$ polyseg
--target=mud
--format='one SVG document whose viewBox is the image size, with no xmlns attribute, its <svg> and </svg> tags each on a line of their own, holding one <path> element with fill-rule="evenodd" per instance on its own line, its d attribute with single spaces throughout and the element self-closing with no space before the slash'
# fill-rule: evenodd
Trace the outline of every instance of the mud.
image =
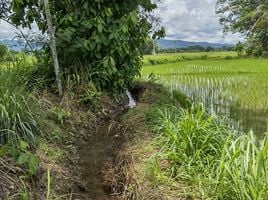
<svg viewBox="0 0 268 200">
<path fill-rule="evenodd" d="M 103 167 L 108 163 L 112 164 L 116 158 L 119 151 L 124 146 L 124 142 L 128 136 L 127 135 L 127 127 L 126 127 L 120 123 L 120 117 L 111 117 L 107 119 L 101 120 L 100 124 L 93 135 L 90 136 L 87 141 L 85 141 L 81 144 L 80 155 L 80 164 L 79 169 L 81 173 L 81 177 L 85 184 L 85 189 L 89 200 L 107 200 L 111 199 L 110 193 L 112 193 L 111 188 L 103 183 L 100 176 L 103 172 Z"/>
<path fill-rule="evenodd" d="M 88 195 L 88 200 L 109 200 L 114 199 L 112 194 L 123 192 L 125 179 L 123 169 L 126 161 L 128 162 L 124 155 L 124 148 L 127 142 L 129 142 L 134 137 L 130 127 L 122 122 L 120 118 L 129 110 L 126 106 L 122 106 L 111 113 L 113 114 L 99 121 L 98 125 L 94 133 L 89 136 L 87 140 L 81 143 L 81 147 L 79 152 L 80 156 L 79 171 L 80 169 L 81 178 L 85 183 L 85 191 Z M 137 85 L 132 88 L 130 92 L 135 101 L 137 101 L 145 88 L 141 85 Z M 123 104 L 127 105 L 128 101 Z"/>
</svg>

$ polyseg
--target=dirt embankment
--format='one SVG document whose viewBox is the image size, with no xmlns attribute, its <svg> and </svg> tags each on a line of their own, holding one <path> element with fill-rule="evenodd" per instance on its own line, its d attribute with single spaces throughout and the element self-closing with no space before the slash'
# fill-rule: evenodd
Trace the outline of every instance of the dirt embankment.
<svg viewBox="0 0 268 200">
<path fill-rule="evenodd" d="M 33 152 L 39 159 L 39 168 L 37 172 L 34 176 L 28 177 L 23 166 L 17 166 L 12 160 L 8 163 L 21 172 L 19 174 L 14 171 L 7 173 L 7 178 L 13 177 L 9 186 L 0 189 L 0 193 L 6 191 L 1 197 L 12 196 L 19 199 L 23 198 L 36 200 L 51 199 L 101 200 L 160 199 L 157 190 L 153 190 L 148 184 L 143 182 L 144 171 L 143 166 L 146 163 L 141 159 L 147 159 L 151 153 L 144 149 L 152 139 L 149 129 L 146 125 L 146 111 L 156 100 L 160 88 L 153 84 L 138 84 L 131 92 L 138 105 L 133 109 L 122 109 L 107 96 L 102 99 L 102 106 L 96 111 L 89 110 L 87 107 L 82 107 L 67 96 L 63 99 L 59 99 L 48 93 L 42 94 L 44 110 L 45 120 L 42 125 L 43 135 L 40 139 L 38 146 Z M 0 161 L 0 171 L 2 165 Z M 48 171 L 50 176 L 48 181 Z M 20 177 L 24 176 L 23 181 Z"/>
<path fill-rule="evenodd" d="M 114 164 L 115 160 L 122 149 L 125 143 L 130 136 L 127 127 L 121 124 L 120 119 L 116 117 L 107 117 L 109 118 L 102 119 L 96 129 L 94 134 L 85 140 L 87 141 L 82 142 L 79 151 L 80 158 L 79 159 L 79 167 L 81 178 L 85 183 L 85 190 L 88 194 L 88 198 L 94 200 L 101 200 L 112 199 L 109 195 L 116 192 L 120 192 L 121 189 L 118 182 L 120 180 L 114 180 L 114 177 L 109 177 L 107 169 Z"/>
<path fill-rule="evenodd" d="M 152 140 L 151 134 L 146 124 L 146 112 L 157 100 L 157 94 L 161 88 L 153 84 L 138 84 L 131 92 L 134 98 L 137 102 L 137 106 L 133 109 L 127 109 L 119 111 L 115 110 L 109 115 L 99 121 L 93 134 L 89 135 L 80 145 L 79 150 L 79 169 L 81 173 L 81 177 L 85 184 L 85 189 L 88 199 L 97 200 L 111 200 L 148 199 L 161 199 L 158 191 L 154 190 L 149 183 L 144 182 L 144 168 L 146 164 L 145 160 L 153 153 L 145 149 Z"/>
</svg>

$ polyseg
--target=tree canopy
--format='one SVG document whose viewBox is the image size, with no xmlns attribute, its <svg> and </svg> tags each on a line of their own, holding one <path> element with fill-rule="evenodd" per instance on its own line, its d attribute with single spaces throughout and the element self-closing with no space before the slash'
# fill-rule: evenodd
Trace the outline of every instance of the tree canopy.
<svg viewBox="0 0 268 200">
<path fill-rule="evenodd" d="M 78 1 L 58 0 L 56 1 L 50 1 L 50 6 L 52 14 L 55 31 L 60 64 L 64 72 L 86 71 L 98 88 L 116 91 L 122 91 L 130 85 L 135 76 L 139 75 L 140 67 L 140 60 L 142 56 L 142 48 L 147 39 L 149 34 L 156 36 L 162 36 L 164 33 L 162 28 L 152 31 L 153 25 L 147 17 L 146 13 L 150 13 L 158 6 L 150 0 L 82 0 Z M 19 0 L 12 0 L 12 9 L 13 13 L 10 19 L 17 26 L 21 26 L 31 28 L 31 25 L 35 22 L 43 33 L 47 33 L 47 28 L 44 11 L 44 5 L 40 1 L 32 0 L 23 1 Z"/>
<path fill-rule="evenodd" d="M 0 19 L 5 19 L 8 15 L 10 12 L 10 0 L 1 0 L 0 3 Z"/>
<path fill-rule="evenodd" d="M 238 32 L 243 34 L 247 36 L 246 53 L 253 55 L 261 55 L 263 51 L 268 51 L 268 30 L 267 26 L 268 14 L 268 0 L 217 0 L 217 12 L 221 17 L 220 22 L 223 26 L 225 31 Z"/>
</svg>

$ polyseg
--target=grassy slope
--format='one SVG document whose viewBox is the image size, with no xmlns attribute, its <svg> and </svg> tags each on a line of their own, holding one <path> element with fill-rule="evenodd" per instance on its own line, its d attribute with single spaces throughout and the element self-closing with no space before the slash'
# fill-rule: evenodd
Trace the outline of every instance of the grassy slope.
<svg viewBox="0 0 268 200">
<path fill-rule="evenodd" d="M 131 126 L 135 127 L 138 137 L 135 142 L 131 144 L 128 150 L 133 159 L 132 165 L 128 166 L 128 176 L 132 179 L 126 188 L 125 194 L 129 197 L 129 193 L 137 199 L 252 199 L 265 199 L 268 194 L 267 188 L 268 182 L 266 175 L 268 160 L 267 156 L 268 148 L 268 140 L 267 136 L 262 143 L 258 144 L 252 134 L 246 135 L 239 137 L 234 135 L 232 130 L 228 129 L 220 119 L 210 116 L 200 107 L 194 107 L 186 109 L 176 108 L 172 106 L 185 103 L 185 97 L 176 95 L 178 98 L 172 99 L 164 88 L 153 84 L 149 84 L 141 96 L 137 107 L 131 110 L 124 116 L 124 120 Z"/>
</svg>

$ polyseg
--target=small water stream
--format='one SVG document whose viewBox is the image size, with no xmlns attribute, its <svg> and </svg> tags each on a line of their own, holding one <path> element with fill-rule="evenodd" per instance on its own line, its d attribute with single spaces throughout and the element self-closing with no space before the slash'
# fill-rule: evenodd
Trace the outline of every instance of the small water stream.
<svg viewBox="0 0 268 200">
<path fill-rule="evenodd" d="M 112 187 L 107 180 L 102 180 L 102 176 L 111 176 L 111 174 L 105 174 L 107 169 L 106 170 L 105 166 L 114 165 L 114 161 L 120 151 L 123 147 L 126 140 L 129 136 L 127 133 L 127 128 L 121 122 L 120 118 L 126 109 L 136 107 L 136 102 L 129 91 L 126 92 L 128 99 L 126 99 L 125 105 L 123 110 L 119 107 L 114 113 L 104 119 L 101 119 L 94 133 L 90 133 L 89 138 L 81 144 L 80 153 L 79 151 L 80 157 L 79 170 L 81 173 L 81 177 L 85 183 L 85 189 L 88 195 L 89 200 L 111 200 L 110 193 L 114 192 Z M 108 179 L 113 179 L 113 177 L 108 177 Z"/>
<path fill-rule="evenodd" d="M 128 102 L 127 107 L 130 108 L 134 108 L 136 106 L 136 102 L 133 97 L 131 93 L 127 90 L 126 93 L 128 98 Z"/>
</svg>

